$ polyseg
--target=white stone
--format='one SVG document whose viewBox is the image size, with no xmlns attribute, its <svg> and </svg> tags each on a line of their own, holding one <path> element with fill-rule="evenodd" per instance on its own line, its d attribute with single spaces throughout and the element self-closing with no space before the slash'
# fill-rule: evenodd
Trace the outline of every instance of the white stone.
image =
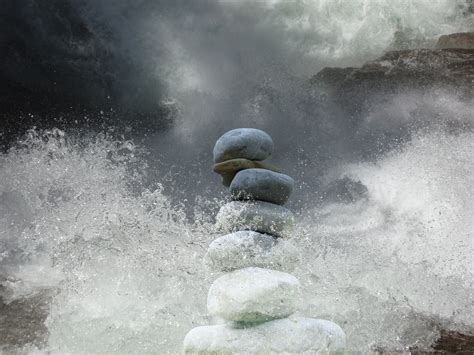
<svg viewBox="0 0 474 355">
<path fill-rule="evenodd" d="M 230 191 L 233 197 L 239 199 L 247 199 L 260 200 L 282 205 L 287 202 L 292 192 L 294 184 L 294 180 L 290 176 L 265 169 L 255 168 L 250 169 L 245 169 L 238 172 L 233 179 L 230 185 Z"/>
<path fill-rule="evenodd" d="M 260 130 L 251 128 L 239 128 L 227 132 L 218 139 L 215 145 L 213 152 L 214 162 L 217 163 L 232 159 L 241 158 L 260 161 L 266 159 L 271 155 L 273 148 L 273 142 L 270 136 L 266 133 Z"/>
<path fill-rule="evenodd" d="M 221 237 L 213 241 L 210 245 L 204 259 L 206 265 L 214 270 L 221 271 L 229 271 L 253 266 L 277 270 L 292 271 L 300 261 L 300 252 L 289 242 L 280 238 L 276 238 L 270 235 L 251 231 L 238 231 Z"/>
<path fill-rule="evenodd" d="M 230 321 L 245 322 L 255 322 L 286 317 L 295 312 L 299 303 L 300 291 L 299 281 L 293 276 L 283 272 L 260 268 L 252 267 L 234 271 L 220 277 L 212 284 L 208 294 L 207 305 L 210 314 Z"/>
<path fill-rule="evenodd" d="M 232 201 L 221 207 L 219 212 L 216 217 L 216 226 L 225 232 L 229 233 L 241 230 L 250 230 L 282 237 L 290 236 L 293 229 L 295 219 L 293 213 L 285 207 L 270 203 L 261 201 Z"/>
<path fill-rule="evenodd" d="M 293 318 L 281 319 L 246 327 L 236 327 L 232 324 L 227 324 L 197 327 L 191 330 L 186 336 L 184 342 L 184 354 L 218 354 L 323 354 L 343 352 L 345 348 L 345 335 L 342 329 L 334 323 L 326 320 L 298 317 Z"/>
</svg>

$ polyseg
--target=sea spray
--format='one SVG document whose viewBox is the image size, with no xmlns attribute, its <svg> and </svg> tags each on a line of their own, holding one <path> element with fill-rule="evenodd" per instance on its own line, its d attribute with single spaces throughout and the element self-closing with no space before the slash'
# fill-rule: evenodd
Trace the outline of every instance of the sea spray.
<svg viewBox="0 0 474 355">
<path fill-rule="evenodd" d="M 339 173 L 363 184 L 367 189 L 367 195 L 352 203 L 327 203 L 323 209 L 308 209 L 299 224 L 307 239 L 302 239 L 305 251 L 306 266 L 302 271 L 311 290 L 307 295 L 309 313 L 334 315 L 336 321 L 343 323 L 348 335 L 349 348 L 361 349 L 370 344 L 392 349 L 405 350 L 410 346 L 428 347 L 437 336 L 440 328 L 470 332 L 474 329 L 471 307 L 474 287 L 474 273 L 471 257 L 473 253 L 473 206 L 474 136 L 471 132 L 449 135 L 438 130 L 419 134 L 409 143 L 371 163 L 352 164 L 341 169 Z"/>
<path fill-rule="evenodd" d="M 180 208 L 173 207 L 157 183 L 154 189 L 139 188 L 147 165 L 140 155 L 140 149 L 128 141 L 117 141 L 102 135 L 78 141 L 60 131 L 42 133 L 31 131 L 19 147 L 2 156 L 2 210 L 6 211 L 2 216 L 2 293 L 11 301 L 20 298 L 28 298 L 46 289 L 52 290 L 50 313 L 46 322 L 49 331 L 48 350 L 58 353 L 84 351 L 90 352 L 143 351 L 174 348 L 185 332 L 182 326 L 200 314 L 195 302 L 200 297 L 199 290 L 205 286 L 205 277 L 199 273 L 199 255 L 207 244 L 206 221 L 189 224 Z"/>
<path fill-rule="evenodd" d="M 217 237 L 206 214 L 192 222 L 161 193 L 159 187 L 132 192 L 130 186 L 139 187 L 141 176 L 134 167 L 146 170 L 136 145 L 102 136 L 76 141 L 62 132 L 43 134 L 32 132 L 21 148 L 13 149 L 1 157 L 2 225 L 2 293 L 8 300 L 27 299 L 45 288 L 55 291 L 46 323 L 49 331 L 46 348 L 54 353 L 77 352 L 151 351 L 158 349 L 171 353 L 179 351 L 184 334 L 193 326 L 209 323 L 204 306 L 206 292 L 212 281 L 203 270 L 202 261 L 208 244 Z M 471 133 L 451 135 L 440 131 L 420 134 L 411 142 L 374 162 L 347 166 L 338 172 L 366 186 L 368 195 L 352 203 L 330 203 L 313 210 L 310 205 L 297 217 L 300 237 L 292 242 L 303 252 L 304 264 L 293 272 L 302 282 L 306 301 L 305 314 L 335 320 L 345 328 L 349 348 L 364 351 L 376 344 L 398 349 L 435 338 L 440 327 L 465 331 L 473 328 L 468 306 L 472 300 L 472 266 L 469 262 L 472 251 L 472 201 L 474 140 Z"/>
</svg>

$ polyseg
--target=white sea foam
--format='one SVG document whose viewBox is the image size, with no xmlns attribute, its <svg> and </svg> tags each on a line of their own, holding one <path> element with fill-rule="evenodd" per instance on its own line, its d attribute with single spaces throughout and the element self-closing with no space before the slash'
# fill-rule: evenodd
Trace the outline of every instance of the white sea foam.
<svg viewBox="0 0 474 355">
<path fill-rule="evenodd" d="M 405 351 L 409 345 L 428 343 L 437 336 L 437 327 L 474 330 L 474 319 L 471 311 L 474 287 L 473 243 L 474 217 L 474 175 L 474 135 L 470 133 L 451 135 L 439 132 L 427 134 L 420 134 L 405 146 L 383 157 L 376 162 L 347 166 L 342 173 L 363 183 L 368 189 L 368 197 L 351 204 L 330 204 L 321 209 L 315 209 L 299 224 L 306 232 L 305 248 L 308 268 L 303 271 L 310 286 L 306 288 L 309 300 L 308 312 L 317 314 L 326 313 L 344 325 L 351 346 L 360 349 L 371 343 Z"/>
<path fill-rule="evenodd" d="M 140 183 L 147 166 L 140 156 L 140 150 L 128 141 L 114 141 L 103 136 L 76 141 L 65 137 L 63 132 L 57 130 L 42 134 L 32 131 L 19 149 L 14 149 L 1 157 L 1 225 L 3 293 L 8 302 L 33 295 L 49 288 L 58 291 L 52 303 L 47 323 L 49 333 L 49 349 L 55 353 L 82 352 L 150 351 L 154 349 L 176 349 L 194 319 L 202 316 L 207 288 L 199 255 L 204 252 L 212 233 L 207 233 L 207 221 L 187 223 L 184 214 L 161 193 L 159 184 L 152 190 L 142 188 Z"/>
</svg>

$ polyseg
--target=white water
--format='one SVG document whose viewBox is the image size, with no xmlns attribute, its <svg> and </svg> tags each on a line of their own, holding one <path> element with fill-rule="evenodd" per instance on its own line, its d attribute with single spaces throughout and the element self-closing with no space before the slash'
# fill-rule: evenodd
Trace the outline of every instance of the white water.
<svg viewBox="0 0 474 355">
<path fill-rule="evenodd" d="M 473 241 L 474 219 L 473 200 L 474 134 L 468 133 L 453 136 L 435 132 L 415 137 L 409 144 L 383 157 L 373 164 L 359 164 L 346 167 L 344 174 L 362 182 L 368 189 L 368 198 L 351 204 L 330 204 L 321 209 L 312 209 L 300 224 L 307 231 L 308 239 L 304 242 L 308 266 L 304 273 L 312 290 L 308 310 L 315 314 L 326 313 L 345 325 L 350 345 L 358 350 L 371 343 L 391 349 L 408 350 L 408 345 L 430 344 L 433 336 L 437 336 L 435 322 L 446 329 L 471 330 L 474 325 L 472 310 L 474 284 Z"/>
<path fill-rule="evenodd" d="M 104 135 L 75 138 L 61 131 L 40 132 L 31 131 L 21 145 L 0 157 L 0 256 L 2 295 L 8 302 L 30 297 L 50 289 L 55 290 L 46 324 L 49 332 L 44 349 L 53 353 L 177 353 L 186 332 L 198 324 L 212 323 L 205 308 L 207 290 L 215 276 L 208 274 L 201 262 L 207 246 L 217 235 L 212 225 L 215 210 L 221 202 L 211 196 L 183 199 L 177 204 L 163 193 L 164 180 L 149 186 L 144 183 L 152 156 L 131 141 L 116 141 Z M 427 122 L 441 120 L 431 114 L 441 112 L 444 119 L 465 123 L 465 133 L 451 132 L 446 127 L 428 128 L 415 134 L 412 140 L 370 162 L 332 161 L 333 169 L 326 174 L 328 181 L 347 175 L 367 187 L 367 198 L 351 203 L 308 203 L 299 217 L 299 230 L 293 241 L 304 253 L 304 265 L 295 272 L 304 287 L 306 305 L 301 314 L 335 320 L 345 329 L 351 350 L 366 351 L 377 346 L 401 350 L 410 346 L 428 344 L 437 334 L 437 322 L 450 329 L 472 330 L 473 264 L 474 149 L 472 106 L 457 101 L 450 95 L 435 96 L 436 102 L 425 103 L 427 96 L 406 95 L 372 113 L 363 124 L 366 129 L 396 131 L 409 125 L 420 102 L 434 111 L 421 116 Z M 304 1 L 293 7 L 279 1 L 238 6 L 231 2 L 222 3 L 230 25 L 222 36 L 196 46 L 192 40 L 207 38 L 205 29 L 193 36 L 187 31 L 172 30 L 181 23 L 156 22 L 147 17 L 146 30 L 168 28 L 159 38 L 169 45 L 168 60 L 151 65 L 167 80 L 171 97 L 181 104 L 182 114 L 171 134 L 155 138 L 167 143 L 166 154 L 175 159 L 201 150 L 200 142 L 216 124 L 255 124 L 267 126 L 291 142 L 298 142 L 304 127 L 297 121 L 308 117 L 271 121 L 271 111 L 261 112 L 260 96 L 248 92 L 255 83 L 277 78 L 271 83 L 284 98 L 287 112 L 293 111 L 293 100 L 301 91 L 292 92 L 287 76 L 279 76 L 279 64 L 305 77 L 325 65 L 356 65 L 379 54 L 393 42 L 394 33 L 401 25 L 411 41 L 429 44 L 439 35 L 469 29 L 471 19 L 459 16 L 461 1 L 405 1 L 403 6 L 393 1 Z M 196 92 L 225 97 L 238 91 L 239 122 L 222 115 L 235 108 L 213 107 L 214 100 L 196 100 Z M 300 153 L 308 163 L 321 161 L 319 147 L 305 146 L 306 152 L 293 145 L 299 165 Z M 237 61 L 229 47 L 245 48 L 245 41 L 250 41 L 248 61 Z M 193 220 L 186 219 L 184 206 L 196 209 Z M 244 18 L 251 22 L 252 32 L 239 24 Z M 303 134 L 320 136 L 317 126 Z M 278 65 L 266 71 L 271 56 Z M 289 133 L 292 123 L 299 129 Z M 218 179 L 199 184 L 216 184 Z M 306 183 L 313 177 L 306 172 Z M 236 37 L 228 37 L 237 28 Z"/>
<path fill-rule="evenodd" d="M 54 353 L 75 352 L 152 352 L 157 350 L 176 352 L 185 333 L 197 324 L 210 323 L 204 307 L 207 290 L 214 276 L 206 274 L 202 261 L 206 246 L 216 236 L 206 214 L 196 212 L 202 219 L 189 224 L 178 208 L 172 206 L 158 189 L 132 192 L 130 187 L 140 186 L 140 172 L 146 171 L 137 148 L 130 142 L 114 142 L 104 137 L 81 143 L 70 142 L 58 131 L 43 138 L 32 132 L 25 147 L 2 157 L 2 216 L 1 221 L 2 241 L 6 247 L 1 260 L 10 279 L 5 282 L 11 299 L 32 295 L 47 287 L 59 288 L 59 293 L 54 297 L 47 323 L 50 332 L 47 348 Z M 450 136 L 444 133 L 429 133 L 415 138 L 411 143 L 371 164 L 366 163 L 344 167 L 343 173 L 361 181 L 368 189 L 368 198 L 351 204 L 329 204 L 300 216 L 298 237 L 294 238 L 295 245 L 305 252 L 303 266 L 295 272 L 305 287 L 306 314 L 334 319 L 346 329 L 351 349 L 366 350 L 374 344 L 400 349 L 437 335 L 432 320 L 452 329 L 473 329 L 474 323 L 470 309 L 473 291 L 473 207 L 474 135 L 470 133 Z"/>
<path fill-rule="evenodd" d="M 2 172 L 2 241 L 6 246 L 2 255 L 2 263 L 10 277 L 5 283 L 12 299 L 38 292 L 47 287 L 60 287 L 60 292 L 53 303 L 47 323 L 50 333 L 50 350 L 62 353 L 66 351 L 84 351 L 88 352 L 120 350 L 156 349 L 168 344 L 177 345 L 177 340 L 186 330 L 185 324 L 197 317 L 205 296 L 202 268 L 195 255 L 203 250 L 209 237 L 204 223 L 187 224 L 178 208 L 173 208 L 162 194 L 160 188 L 132 193 L 131 188 L 139 186 L 146 165 L 138 158 L 139 150 L 130 142 L 115 142 L 103 137 L 76 143 L 68 142 L 61 131 L 53 131 L 41 136 L 31 131 L 23 149 L 13 150 L 1 160 Z"/>
</svg>

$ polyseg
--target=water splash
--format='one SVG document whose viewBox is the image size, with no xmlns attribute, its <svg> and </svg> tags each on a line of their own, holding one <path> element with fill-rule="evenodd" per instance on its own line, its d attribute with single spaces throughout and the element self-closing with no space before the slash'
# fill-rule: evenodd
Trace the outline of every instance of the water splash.
<svg viewBox="0 0 474 355">
<path fill-rule="evenodd" d="M 31 131 L 21 145 L 2 157 L 2 200 L 1 239 L 4 252 L 1 259 L 4 295 L 8 302 L 19 298 L 30 297 L 47 289 L 54 289 L 57 293 L 53 299 L 47 323 L 49 333 L 49 350 L 60 353 L 74 351 L 106 352 L 148 350 L 169 346 L 176 348 L 188 329 L 184 325 L 200 315 L 200 307 L 205 304 L 205 277 L 199 259 L 194 256 L 203 251 L 212 233 L 208 232 L 208 220 L 196 220 L 190 224 L 179 206 L 172 206 L 169 200 L 163 195 L 159 183 L 154 190 L 143 189 L 141 184 L 146 167 L 141 150 L 129 141 L 116 141 L 102 135 L 79 141 L 67 137 L 59 130 L 41 133 Z"/>
<path fill-rule="evenodd" d="M 203 204 L 218 204 L 215 200 L 196 205 L 195 220 L 189 221 L 179 206 L 173 206 L 157 184 L 155 190 L 142 186 L 143 174 L 146 169 L 143 150 L 131 142 L 114 140 L 106 136 L 98 136 L 78 141 L 58 130 L 42 133 L 32 131 L 19 147 L 2 156 L 2 214 L 1 223 L 3 296 L 11 302 L 16 299 L 27 299 L 45 290 L 54 290 L 46 323 L 49 333 L 45 348 L 52 353 L 105 352 L 153 352 L 174 353 L 180 350 L 182 338 L 189 329 L 197 325 L 211 322 L 204 307 L 207 289 L 215 275 L 207 275 L 201 261 L 209 242 L 216 237 L 210 216 L 202 211 Z M 330 203 L 301 214 L 299 236 L 292 241 L 304 252 L 305 263 L 295 273 L 305 286 L 306 314 L 334 319 L 345 328 L 351 349 L 365 351 L 376 345 L 399 350 L 415 345 L 426 346 L 436 337 L 439 325 L 449 329 L 473 330 L 474 324 L 469 312 L 473 294 L 472 243 L 472 202 L 474 138 L 472 133 L 453 135 L 435 131 L 419 135 L 409 144 L 381 158 L 376 162 L 345 166 L 340 173 L 360 182 L 367 188 L 367 196 L 351 203 Z"/>
<path fill-rule="evenodd" d="M 471 312 L 474 287 L 474 270 L 471 258 L 474 248 L 472 241 L 474 224 L 473 203 L 474 137 L 472 133 L 449 135 L 439 132 L 419 133 L 410 143 L 382 157 L 377 162 L 346 166 L 340 173 L 362 183 L 367 189 L 367 196 L 353 203 L 328 204 L 322 209 L 310 210 L 301 224 L 306 232 L 307 268 L 303 271 L 312 287 L 308 311 L 317 314 L 327 314 L 340 322 L 345 322 L 350 345 L 362 351 L 369 343 L 391 349 L 406 350 L 411 346 L 428 346 L 437 336 L 440 327 L 472 332 L 474 323 Z"/>
</svg>

